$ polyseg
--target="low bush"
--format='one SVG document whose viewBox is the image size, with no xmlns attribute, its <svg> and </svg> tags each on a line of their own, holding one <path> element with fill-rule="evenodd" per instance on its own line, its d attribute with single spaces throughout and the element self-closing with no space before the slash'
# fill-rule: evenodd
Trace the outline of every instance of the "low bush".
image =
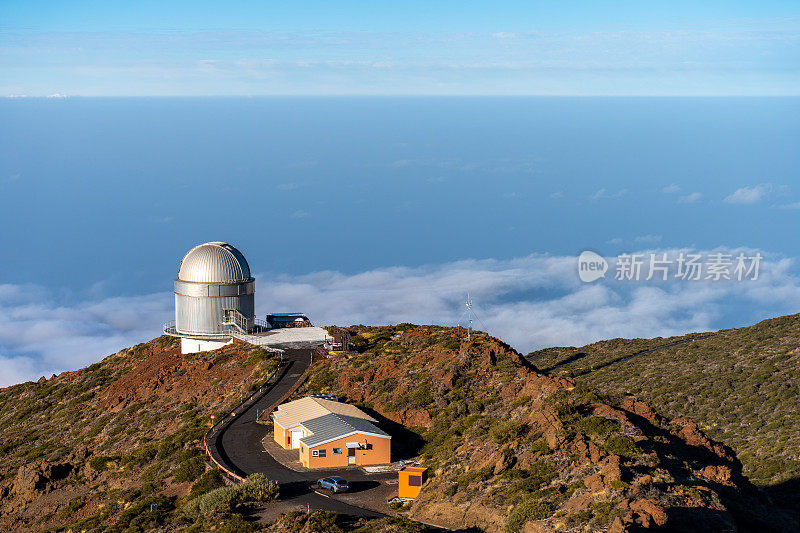
<svg viewBox="0 0 800 533">
<path fill-rule="evenodd" d="M 193 481 L 200 477 L 205 472 L 205 461 L 203 455 L 195 455 L 180 461 L 175 472 L 174 480 L 176 483 L 180 483 L 188 481 Z"/>
<path fill-rule="evenodd" d="M 216 533 L 251 533 L 260 529 L 258 525 L 247 521 L 239 514 L 233 514 L 230 518 L 219 525 L 215 529 Z"/>
<path fill-rule="evenodd" d="M 630 458 L 635 457 L 641 454 L 641 450 L 636 445 L 634 440 L 630 436 L 624 435 L 616 435 L 607 439 L 601 446 L 602 449 L 608 453 L 618 455 L 625 458 Z"/>
<path fill-rule="evenodd" d="M 532 443 L 530 450 L 532 452 L 538 452 L 543 454 L 547 454 L 551 453 L 551 449 L 545 440 L 539 439 Z"/>
<path fill-rule="evenodd" d="M 89 464 L 92 469 L 99 472 L 106 470 L 108 463 L 116 461 L 120 458 L 116 456 L 94 456 L 89 460 Z"/>
<path fill-rule="evenodd" d="M 527 429 L 527 426 L 522 422 L 514 420 L 508 420 L 506 421 L 501 421 L 491 427 L 489 431 L 490 437 L 498 444 L 503 444 L 511 440 L 521 437 Z"/>
<path fill-rule="evenodd" d="M 522 528 L 526 522 L 533 520 L 542 520 L 551 516 L 552 510 L 549 504 L 543 501 L 533 498 L 529 498 L 524 500 L 513 509 L 508 517 L 505 527 L 506 533 L 518 533 Z"/>
<path fill-rule="evenodd" d="M 225 483 L 224 479 L 219 469 L 214 468 L 203 473 L 195 482 L 192 486 L 189 496 L 190 500 L 207 493 L 217 488 L 224 487 Z"/>
<path fill-rule="evenodd" d="M 248 476 L 244 482 L 238 485 L 219 487 L 188 501 L 183 509 L 184 514 L 192 519 L 214 511 L 229 511 L 238 504 L 248 501 L 256 501 L 261 502 L 275 500 L 278 495 L 278 485 L 274 482 L 267 479 L 263 474 L 258 473 Z"/>
</svg>

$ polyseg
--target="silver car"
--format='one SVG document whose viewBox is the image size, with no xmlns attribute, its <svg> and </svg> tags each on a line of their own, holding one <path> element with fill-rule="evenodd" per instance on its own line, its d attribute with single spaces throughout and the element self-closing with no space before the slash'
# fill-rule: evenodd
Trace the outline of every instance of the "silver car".
<svg viewBox="0 0 800 533">
<path fill-rule="evenodd" d="M 327 489 L 335 493 L 344 492 L 349 489 L 348 481 L 341 477 L 333 476 L 319 479 L 317 483 L 319 488 L 323 489 Z"/>
</svg>

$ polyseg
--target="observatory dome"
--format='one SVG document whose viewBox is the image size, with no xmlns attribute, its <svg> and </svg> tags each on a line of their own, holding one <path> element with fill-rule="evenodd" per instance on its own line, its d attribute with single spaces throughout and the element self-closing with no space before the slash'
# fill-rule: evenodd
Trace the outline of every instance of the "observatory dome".
<svg viewBox="0 0 800 533">
<path fill-rule="evenodd" d="M 248 263 L 243 255 L 239 250 L 227 243 L 221 242 L 210 242 L 194 247 L 186 254 L 181 262 L 177 280 L 188 282 L 227 284 L 244 282 L 252 279 Z"/>
</svg>

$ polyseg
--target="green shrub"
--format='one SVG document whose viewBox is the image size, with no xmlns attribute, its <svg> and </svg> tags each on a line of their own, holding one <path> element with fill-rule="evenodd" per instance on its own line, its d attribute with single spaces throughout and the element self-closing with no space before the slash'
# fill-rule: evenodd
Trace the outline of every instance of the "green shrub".
<svg viewBox="0 0 800 533">
<path fill-rule="evenodd" d="M 66 506 L 59 511 L 59 516 L 64 518 L 68 518 L 72 516 L 72 514 L 84 506 L 85 502 L 78 500 L 76 500 L 71 502 Z"/>
<path fill-rule="evenodd" d="M 539 439 L 534 442 L 531 446 L 530 451 L 536 453 L 534 452 L 538 452 L 544 454 L 548 454 L 552 451 L 549 446 L 545 440 Z"/>
<path fill-rule="evenodd" d="M 594 515 L 593 522 L 594 524 L 604 526 L 608 524 L 615 516 L 619 516 L 621 513 L 618 506 L 619 500 L 611 500 L 613 501 L 596 502 L 591 505 L 591 508 Z"/>
<path fill-rule="evenodd" d="M 619 422 L 596 416 L 590 416 L 577 420 L 574 424 L 574 428 L 578 431 L 592 437 L 604 439 L 615 433 L 619 433 L 621 426 Z"/>
<path fill-rule="evenodd" d="M 176 483 L 180 483 L 188 481 L 194 481 L 204 473 L 205 469 L 205 461 L 202 455 L 198 455 L 182 460 L 178 465 L 175 473 L 174 480 Z"/>
<path fill-rule="evenodd" d="M 503 444 L 511 440 L 521 437 L 527 429 L 527 426 L 522 422 L 514 420 L 508 420 L 499 422 L 490 428 L 489 433 L 490 437 L 498 444 Z"/>
<path fill-rule="evenodd" d="M 377 533 L 381 532 L 406 533 L 421 533 L 426 530 L 425 524 L 403 517 L 385 517 L 377 519 L 363 521 L 359 523 L 357 528 L 353 530 L 353 533 Z"/>
<path fill-rule="evenodd" d="M 533 520 L 542 520 L 551 516 L 552 510 L 549 504 L 543 501 L 533 498 L 529 498 L 524 500 L 513 509 L 508 517 L 505 528 L 506 532 L 511 533 L 518 533 L 526 522 Z"/>
<path fill-rule="evenodd" d="M 216 533 L 251 533 L 260 529 L 257 525 L 246 520 L 239 514 L 233 514 L 230 518 L 219 525 L 215 529 Z"/>
<path fill-rule="evenodd" d="M 630 458 L 635 457 L 641 454 L 641 450 L 636 445 L 634 440 L 630 436 L 624 435 L 616 435 L 607 439 L 601 446 L 602 449 L 608 453 L 618 455 L 625 458 Z"/>
<path fill-rule="evenodd" d="M 532 464 L 530 469 L 526 470 L 520 469 L 512 469 L 507 476 L 512 479 L 517 478 L 522 479 L 508 489 L 508 494 L 531 493 L 539 490 L 542 485 L 551 482 L 557 475 L 557 470 L 553 464 L 544 460 L 538 460 Z"/>
<path fill-rule="evenodd" d="M 215 468 L 204 472 L 192 486 L 189 496 L 190 499 L 203 495 L 217 488 L 225 486 L 225 482 L 220 470 Z"/>
<path fill-rule="evenodd" d="M 89 460 L 89 464 L 92 469 L 99 472 L 106 470 L 107 466 L 107 463 L 119 460 L 119 457 L 115 456 L 94 456 Z"/>
<path fill-rule="evenodd" d="M 183 508 L 183 513 L 190 518 L 196 518 L 214 511 L 229 511 L 235 505 L 237 498 L 237 486 L 226 486 L 212 490 L 205 494 L 196 498 L 189 500 Z"/>
<path fill-rule="evenodd" d="M 245 482 L 237 486 L 239 490 L 238 495 L 241 501 L 251 501 L 262 502 L 271 501 L 278 498 L 278 485 L 274 482 L 270 480 L 262 473 L 256 473 L 250 475 L 246 478 Z"/>
<path fill-rule="evenodd" d="M 275 500 L 278 495 L 278 485 L 274 482 L 267 479 L 263 474 L 258 473 L 248 476 L 244 482 L 238 485 L 219 487 L 188 501 L 183 509 L 184 514 L 192 519 L 214 511 L 228 511 L 240 503 L 248 501 L 257 501 L 261 502 Z"/>
<path fill-rule="evenodd" d="M 134 450 L 132 454 L 125 459 L 125 463 L 128 464 L 140 467 L 151 462 L 156 456 L 158 451 L 155 445 L 151 444 L 147 444 Z"/>
<path fill-rule="evenodd" d="M 134 504 L 122 512 L 115 524 L 106 530 L 108 533 L 118 533 L 132 531 L 143 531 L 152 529 L 154 524 L 162 524 L 169 513 L 174 507 L 172 500 L 160 494 L 147 497 L 140 502 Z"/>
</svg>

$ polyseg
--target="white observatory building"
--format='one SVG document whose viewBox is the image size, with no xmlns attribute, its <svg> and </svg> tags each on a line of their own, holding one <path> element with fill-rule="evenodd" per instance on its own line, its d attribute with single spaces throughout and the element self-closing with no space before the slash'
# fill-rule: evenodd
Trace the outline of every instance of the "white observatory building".
<svg viewBox="0 0 800 533">
<path fill-rule="evenodd" d="M 164 333 L 181 338 L 181 350 L 183 354 L 214 350 L 232 342 L 234 335 L 251 333 L 260 328 L 255 322 L 254 299 L 255 280 L 251 275 L 248 263 L 242 253 L 230 244 L 222 242 L 210 242 L 193 247 L 181 261 L 177 278 L 174 282 L 175 306 L 175 322 L 165 324 Z"/>
</svg>

